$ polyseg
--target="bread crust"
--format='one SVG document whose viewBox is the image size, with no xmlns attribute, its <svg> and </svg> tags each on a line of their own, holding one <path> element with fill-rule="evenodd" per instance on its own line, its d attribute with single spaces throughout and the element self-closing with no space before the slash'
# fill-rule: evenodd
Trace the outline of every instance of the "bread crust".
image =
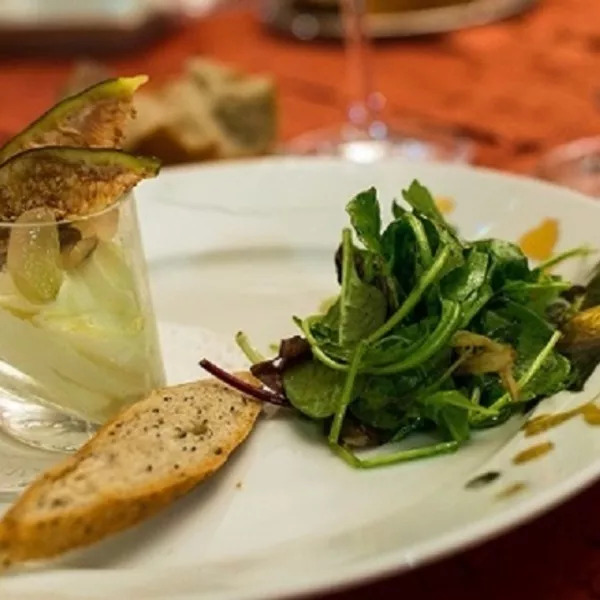
<svg viewBox="0 0 600 600">
<path fill-rule="evenodd" d="M 147 398 L 127 408 L 99 430 L 96 435 L 75 454 L 43 474 L 29 486 L 0 522 L 0 561 L 4 567 L 26 561 L 52 558 L 70 550 L 88 546 L 110 535 L 127 529 L 152 516 L 210 476 L 224 464 L 232 453 L 246 438 L 252 429 L 261 409 L 259 403 L 214 380 L 209 379 L 199 382 L 166 388 L 154 392 Z M 115 431 L 133 423 L 139 416 L 151 411 L 157 400 L 168 394 L 174 404 L 194 397 L 195 402 L 202 403 L 217 392 L 228 398 L 234 426 L 223 426 L 217 420 L 209 425 L 216 433 L 210 444 L 218 444 L 219 453 L 213 452 L 172 472 L 167 476 L 147 477 L 148 481 L 128 488 L 128 494 L 99 493 L 92 503 L 56 511 L 41 509 L 38 504 L 49 490 L 64 481 L 66 476 L 74 474 L 97 449 L 112 445 L 116 452 L 123 451 L 114 435 Z M 108 464 L 98 468 L 105 468 L 107 477 L 120 475 L 109 471 L 116 468 Z"/>
</svg>

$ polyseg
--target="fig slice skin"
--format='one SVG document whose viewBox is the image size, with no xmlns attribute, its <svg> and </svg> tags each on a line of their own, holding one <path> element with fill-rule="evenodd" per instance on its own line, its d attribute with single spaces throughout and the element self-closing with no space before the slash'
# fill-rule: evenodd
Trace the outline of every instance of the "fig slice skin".
<svg viewBox="0 0 600 600">
<path fill-rule="evenodd" d="M 133 103 L 133 96 L 136 90 L 149 79 L 145 74 L 132 77 L 123 77 L 104 81 L 90 87 L 80 93 L 62 100 L 0 148 L 0 165 L 13 156 L 27 149 L 49 146 L 58 146 L 114 148 L 122 148 L 128 122 L 135 114 Z"/>
<path fill-rule="evenodd" d="M 45 147 L 24 151 L 0 165 L 0 221 L 13 222 L 25 212 L 37 208 L 45 207 L 52 210 L 56 221 L 65 219 L 93 215 L 113 205 L 143 179 L 155 177 L 160 169 L 160 162 L 154 158 L 133 155 L 120 150 L 110 149 L 59 147 Z"/>
</svg>

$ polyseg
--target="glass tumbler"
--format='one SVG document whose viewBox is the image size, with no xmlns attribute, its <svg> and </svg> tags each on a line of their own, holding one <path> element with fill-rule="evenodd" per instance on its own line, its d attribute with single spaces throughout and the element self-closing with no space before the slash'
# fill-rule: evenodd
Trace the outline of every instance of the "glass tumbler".
<svg viewBox="0 0 600 600">
<path fill-rule="evenodd" d="M 15 222 L 0 222 L 0 439 L 9 437 L 42 450 L 64 452 L 74 451 L 89 438 L 96 428 L 126 405 L 137 401 L 151 390 L 164 384 L 164 374 L 133 195 L 127 194 L 112 206 L 96 214 L 56 222 L 51 209 L 41 207 L 26 211 Z M 7 474 L 0 456 L 0 492 L 8 487 Z"/>
</svg>

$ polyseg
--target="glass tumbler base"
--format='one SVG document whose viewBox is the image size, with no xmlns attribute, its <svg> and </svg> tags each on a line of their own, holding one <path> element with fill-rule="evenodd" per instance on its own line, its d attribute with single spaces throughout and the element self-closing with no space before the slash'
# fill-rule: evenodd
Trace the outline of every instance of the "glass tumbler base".
<svg viewBox="0 0 600 600">
<path fill-rule="evenodd" d="M 96 428 L 94 424 L 51 408 L 11 399 L 0 395 L 0 429 L 3 433 L 24 444 L 47 451 L 67 453 L 75 451 L 90 438 Z"/>
<path fill-rule="evenodd" d="M 96 425 L 65 414 L 59 411 L 33 404 L 28 404 L 0 394 L 0 500 L 20 492 L 38 473 L 47 468 L 60 459 L 60 453 L 69 453 L 75 451 L 89 439 L 95 430 Z"/>
</svg>

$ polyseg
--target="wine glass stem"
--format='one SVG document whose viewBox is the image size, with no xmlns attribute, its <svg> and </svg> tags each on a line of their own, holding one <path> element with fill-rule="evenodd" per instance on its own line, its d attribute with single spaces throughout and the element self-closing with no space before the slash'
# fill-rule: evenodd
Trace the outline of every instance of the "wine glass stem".
<svg viewBox="0 0 600 600">
<path fill-rule="evenodd" d="M 371 62 L 371 52 L 370 41 L 366 32 L 366 15 L 365 0 L 340 0 L 341 15 L 345 42 L 346 64 L 348 83 L 348 104 L 347 109 L 349 121 L 357 128 L 368 132 L 371 123 L 377 119 L 380 108 L 380 100 L 379 95 L 373 92 Z"/>
</svg>

